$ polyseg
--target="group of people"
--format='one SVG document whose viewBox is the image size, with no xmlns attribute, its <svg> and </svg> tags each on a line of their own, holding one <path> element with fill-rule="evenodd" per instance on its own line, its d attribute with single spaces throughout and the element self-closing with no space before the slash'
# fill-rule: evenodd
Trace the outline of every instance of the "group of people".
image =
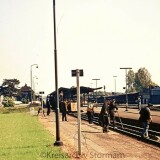
<svg viewBox="0 0 160 160">
<path fill-rule="evenodd" d="M 116 106 L 115 100 L 105 100 L 105 101 L 102 106 L 99 116 L 99 123 L 102 127 L 103 128 L 103 132 L 108 132 L 109 130 L 109 126 L 112 121 L 113 128 L 115 129 L 116 127 L 116 121 L 115 114 L 118 109 L 117 104 Z M 141 108 L 140 100 L 140 96 L 139 99 L 139 103 L 138 107 L 140 116 L 139 115 L 139 120 L 142 125 L 143 129 L 141 133 L 141 137 L 144 138 L 148 138 L 149 136 L 148 134 L 149 126 L 152 121 L 150 110 L 150 109 L 152 106 L 152 104 L 150 103 L 145 107 Z M 69 102 L 61 100 L 59 103 L 60 110 L 62 114 L 62 121 L 67 121 L 67 106 L 69 106 Z M 92 101 L 88 104 L 87 111 L 89 125 L 93 123 L 94 113 L 94 108 L 95 104 L 94 101 Z M 47 115 L 50 115 L 50 104 L 48 99 L 46 104 L 47 108 Z"/>
<path fill-rule="evenodd" d="M 67 121 L 67 105 L 68 107 L 70 102 L 66 101 L 60 100 L 59 103 L 60 112 L 62 113 L 62 121 Z M 51 108 L 50 102 L 48 97 L 47 99 L 46 101 L 47 115 L 48 116 L 50 116 Z M 39 116 L 40 111 L 43 109 L 41 108 L 39 108 L 38 113 Z M 45 116 L 44 109 L 43 111 L 43 115 Z"/>
<path fill-rule="evenodd" d="M 116 129 L 116 121 L 115 114 L 118 109 L 117 105 L 115 104 L 115 100 L 107 100 L 103 103 L 99 116 L 99 122 L 103 129 L 103 132 L 108 132 L 109 130 L 109 125 L 112 120 L 112 122 L 113 128 Z"/>
<path fill-rule="evenodd" d="M 109 125 L 110 125 L 112 121 L 112 125 L 115 130 L 116 128 L 116 122 L 115 113 L 117 112 L 118 108 L 115 102 L 115 100 L 105 100 L 105 101 L 102 106 L 99 116 L 99 123 L 102 127 L 103 128 L 103 132 L 108 132 L 109 130 Z M 149 127 L 149 126 L 152 121 L 150 109 L 153 105 L 150 103 L 147 104 L 149 105 L 141 108 L 139 105 L 139 112 L 140 116 L 139 117 L 139 122 L 141 123 L 143 130 L 142 128 L 141 137 L 144 138 L 149 138 L 149 133 L 148 135 Z M 88 104 L 87 111 L 89 125 L 93 123 L 94 113 L 94 101 L 92 101 Z"/>
<path fill-rule="evenodd" d="M 103 103 L 99 116 L 99 122 L 103 129 L 103 132 L 108 132 L 109 130 L 109 125 L 112 120 L 113 127 L 114 129 L 116 128 L 116 124 L 115 113 L 118 109 L 117 105 L 115 104 L 115 100 L 107 100 Z M 88 105 L 87 110 L 88 120 L 89 124 L 92 124 L 93 123 L 94 111 L 94 101 L 91 101 Z"/>
</svg>

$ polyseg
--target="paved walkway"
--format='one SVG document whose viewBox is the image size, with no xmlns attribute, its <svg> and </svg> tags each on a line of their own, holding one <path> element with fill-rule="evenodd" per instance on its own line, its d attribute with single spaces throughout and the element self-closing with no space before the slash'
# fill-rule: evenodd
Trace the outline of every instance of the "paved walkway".
<svg viewBox="0 0 160 160">
<path fill-rule="evenodd" d="M 160 160 L 160 148 L 145 143 L 129 137 L 113 131 L 111 131 L 107 133 L 102 133 L 102 128 L 93 124 L 91 125 L 87 123 L 88 122 L 82 120 L 81 125 L 81 131 L 82 135 L 81 144 L 82 154 L 80 158 L 77 158 L 78 147 L 78 136 L 77 132 L 78 128 L 77 123 L 77 119 L 68 115 L 67 114 L 68 120 L 68 122 L 64 121 L 62 123 L 61 118 L 61 112 L 59 116 L 60 122 L 60 134 L 61 140 L 64 144 L 61 148 L 70 156 L 72 160 L 80 159 L 83 160 Z M 49 117 L 43 117 L 39 114 L 39 119 L 46 129 L 50 131 L 51 134 L 55 137 L 56 132 L 55 119 L 55 114 L 53 111 Z"/>
</svg>

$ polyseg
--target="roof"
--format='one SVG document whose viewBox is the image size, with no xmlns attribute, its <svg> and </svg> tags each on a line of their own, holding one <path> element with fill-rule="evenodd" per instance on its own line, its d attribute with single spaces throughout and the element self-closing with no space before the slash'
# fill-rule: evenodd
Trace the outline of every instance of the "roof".
<svg viewBox="0 0 160 160">
<path fill-rule="evenodd" d="M 70 94 L 75 95 L 77 92 L 77 88 L 75 87 L 67 88 L 61 87 L 58 89 L 60 94 L 60 92 L 63 92 L 63 94 L 72 93 Z M 96 88 L 92 88 L 88 87 L 80 86 L 80 94 L 87 93 L 88 95 L 89 92 L 93 92 L 95 90 L 102 89 L 102 87 Z M 56 91 L 55 91 L 51 93 L 51 95 L 55 95 L 56 93 Z"/>
<path fill-rule="evenodd" d="M 24 86 L 22 86 L 20 90 L 22 91 L 20 92 L 27 92 L 31 91 L 31 87 L 29 85 L 28 87 L 26 83 Z"/>
</svg>

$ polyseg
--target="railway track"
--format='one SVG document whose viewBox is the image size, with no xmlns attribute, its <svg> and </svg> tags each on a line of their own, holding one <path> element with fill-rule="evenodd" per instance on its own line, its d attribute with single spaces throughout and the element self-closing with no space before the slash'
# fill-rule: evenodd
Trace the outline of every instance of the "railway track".
<svg viewBox="0 0 160 160">
<path fill-rule="evenodd" d="M 116 126 L 117 128 L 115 129 L 113 128 L 112 123 L 112 121 L 109 127 L 110 130 L 115 130 L 113 131 L 118 132 L 134 138 L 141 141 L 160 147 L 160 132 L 152 130 L 149 130 L 149 137 L 151 138 L 147 139 L 142 139 L 140 135 L 140 133 L 142 130 L 142 128 L 128 123 L 123 123 L 123 122 L 120 117 L 116 117 Z M 99 125 L 99 115 L 97 112 L 94 116 L 93 122 L 95 125 Z M 88 117 L 87 117 L 86 113 L 83 113 L 82 111 L 81 115 L 81 119 L 87 121 L 88 121 Z M 74 116 L 76 119 L 77 117 L 77 113 L 69 113 L 69 115 Z"/>
</svg>

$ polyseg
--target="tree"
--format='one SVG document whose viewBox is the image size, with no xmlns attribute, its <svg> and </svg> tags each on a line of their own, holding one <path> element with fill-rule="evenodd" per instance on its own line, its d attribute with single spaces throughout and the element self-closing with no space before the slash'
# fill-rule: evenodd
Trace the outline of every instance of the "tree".
<svg viewBox="0 0 160 160">
<path fill-rule="evenodd" d="M 2 86 L 3 85 L 9 85 L 18 86 L 20 83 L 20 81 L 16 79 L 4 79 L 3 82 Z"/>
<path fill-rule="evenodd" d="M 18 91 L 19 91 L 18 86 L 20 83 L 20 81 L 16 79 L 4 79 L 2 85 L 3 89 L 4 87 L 3 91 L 3 95 L 5 96 L 9 96 L 9 97 L 17 95 Z"/>
<path fill-rule="evenodd" d="M 6 97 L 8 96 L 4 97 L 4 99 L 2 103 L 4 106 L 5 107 L 14 107 L 15 103 L 14 104 L 15 99 L 10 97 Z"/>
<path fill-rule="evenodd" d="M 140 68 L 136 74 L 135 72 L 135 81 L 134 86 L 136 89 L 136 91 L 141 92 L 143 92 L 143 90 L 148 88 L 150 85 L 151 84 L 153 83 L 151 79 L 151 75 L 146 68 L 142 67 L 144 68 Z"/>
<path fill-rule="evenodd" d="M 127 76 L 127 82 L 128 88 L 128 92 L 135 92 L 136 90 L 134 86 L 135 80 L 135 74 L 133 70 L 129 70 Z"/>
</svg>

